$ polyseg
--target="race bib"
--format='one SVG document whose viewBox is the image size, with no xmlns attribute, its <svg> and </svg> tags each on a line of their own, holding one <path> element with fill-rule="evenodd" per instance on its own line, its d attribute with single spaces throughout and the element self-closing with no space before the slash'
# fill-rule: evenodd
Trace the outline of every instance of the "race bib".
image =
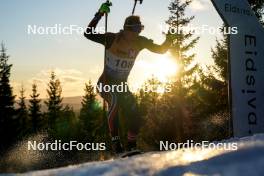
<svg viewBox="0 0 264 176">
<path fill-rule="evenodd" d="M 106 63 L 105 63 L 109 70 L 110 68 L 111 70 L 116 72 L 119 73 L 129 74 L 133 66 L 135 61 L 134 59 L 122 58 L 118 57 L 114 55 L 108 51 L 106 53 Z"/>
</svg>

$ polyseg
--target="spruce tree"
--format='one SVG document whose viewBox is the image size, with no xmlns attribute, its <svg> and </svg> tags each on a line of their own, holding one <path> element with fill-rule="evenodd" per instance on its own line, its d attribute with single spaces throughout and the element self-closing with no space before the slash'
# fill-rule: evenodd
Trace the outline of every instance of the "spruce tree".
<svg viewBox="0 0 264 176">
<path fill-rule="evenodd" d="M 105 112 L 102 107 L 98 101 L 96 97 L 97 95 L 95 91 L 95 87 L 92 84 L 91 80 L 89 80 L 89 82 L 85 84 L 84 92 L 84 96 L 82 98 L 82 106 L 80 112 L 79 118 L 78 133 L 80 138 L 78 140 L 84 143 L 91 142 L 95 142 L 99 143 L 103 142 L 106 143 L 107 149 L 110 149 L 111 139 L 109 133 L 108 121 L 106 117 L 105 116 Z M 105 155 L 109 150 L 105 151 L 101 151 L 99 152 L 100 154 L 88 151 L 90 157 L 98 157 L 103 158 L 108 155 Z"/>
<path fill-rule="evenodd" d="M 34 84 L 32 86 L 32 94 L 29 96 L 31 97 L 29 101 L 30 105 L 29 106 L 29 114 L 31 121 L 32 126 L 32 130 L 33 132 L 37 132 L 40 129 L 41 125 L 41 123 L 40 125 L 42 115 L 41 112 L 41 100 L 39 98 L 40 94 L 37 91 L 37 86 L 38 85 Z"/>
<path fill-rule="evenodd" d="M 47 93 L 48 95 L 48 101 L 47 99 L 44 103 L 46 104 L 48 110 L 47 114 L 48 120 L 48 126 L 51 128 L 53 128 L 55 124 L 60 117 L 62 110 L 62 101 L 63 99 L 61 95 L 62 91 L 61 83 L 60 83 L 59 79 L 57 79 L 55 74 L 53 71 L 51 74 L 50 81 L 48 85 Z"/>
<path fill-rule="evenodd" d="M 195 80 L 193 76 L 198 70 L 198 66 L 193 64 L 194 60 L 195 54 L 190 54 L 190 50 L 194 48 L 200 37 L 194 37 L 191 31 L 184 30 L 191 22 L 194 18 L 194 16 L 186 16 L 185 11 L 192 1 L 190 0 L 173 0 L 169 5 L 170 17 L 166 22 L 169 27 L 168 35 L 173 41 L 170 51 L 172 55 L 178 63 L 179 67 L 178 72 L 173 83 L 171 83 L 171 92 L 164 93 L 160 98 L 155 92 L 141 93 L 139 100 L 140 109 L 145 121 L 144 128 L 145 130 L 141 132 L 142 140 L 142 145 L 145 145 L 153 149 L 158 149 L 159 145 L 157 141 L 170 141 L 183 142 L 186 138 L 186 131 L 190 131 L 185 124 L 189 122 L 184 113 L 186 101 L 188 101 L 190 89 Z M 154 79 L 147 82 L 154 87 L 159 85 L 160 83 Z"/>
<path fill-rule="evenodd" d="M 100 119 L 101 108 L 100 108 L 99 104 L 96 99 L 96 95 L 94 87 L 91 82 L 90 80 L 88 84 L 85 84 L 85 89 L 84 87 L 85 94 L 82 99 L 82 106 L 80 112 L 80 120 L 82 127 L 81 127 L 84 134 L 85 134 L 84 138 L 87 140 L 95 140 L 95 134 L 97 129 L 104 130 L 97 127 L 99 127 L 104 123 L 97 120 Z"/>
<path fill-rule="evenodd" d="M 82 106 L 81 111 L 80 113 L 83 114 L 89 114 L 89 112 L 92 112 L 96 107 L 96 94 L 94 90 L 94 86 L 92 85 L 91 80 L 90 80 L 88 84 L 85 84 L 85 90 L 84 88 L 85 94 L 82 99 L 82 104 L 81 102 Z"/>
<path fill-rule="evenodd" d="M 166 23 L 170 26 L 170 30 L 168 34 L 173 40 L 173 43 L 170 50 L 172 54 L 177 61 L 179 66 L 175 81 L 171 85 L 171 92 L 165 93 L 162 98 L 160 102 L 159 102 L 162 108 L 156 112 L 153 116 L 160 116 L 162 120 L 159 121 L 159 124 L 163 124 L 164 128 L 166 123 L 169 127 L 159 133 L 164 135 L 160 138 L 172 141 L 176 141 L 180 142 L 190 137 L 190 133 L 193 127 L 191 118 L 194 118 L 194 114 L 189 114 L 187 117 L 187 112 L 193 112 L 191 104 L 193 103 L 191 95 L 192 91 L 192 87 L 195 83 L 196 74 L 199 70 L 198 64 L 194 64 L 195 53 L 194 55 L 191 51 L 195 46 L 200 38 L 194 36 L 193 31 L 188 30 L 188 26 L 192 21 L 195 17 L 186 15 L 186 11 L 192 2 L 192 0 L 172 0 L 168 8 L 170 12 L 170 16 Z"/>
<path fill-rule="evenodd" d="M 76 125 L 77 119 L 75 118 L 75 114 L 73 109 L 74 108 L 69 105 L 64 105 L 66 106 L 62 109 L 60 118 L 57 120 L 56 125 L 56 133 L 54 137 L 56 137 L 56 139 L 60 139 L 63 141 L 68 142 L 71 140 L 76 140 L 77 137 L 80 137 L 75 135 L 77 130 Z"/>
<path fill-rule="evenodd" d="M 192 66 L 195 55 L 196 54 L 189 54 L 190 50 L 196 46 L 194 45 L 198 42 L 199 38 L 200 37 L 194 37 L 191 31 L 184 30 L 191 22 L 194 18 L 194 16 L 186 16 L 185 11 L 186 13 L 186 8 L 191 4 L 192 0 L 173 0 L 170 4 L 168 8 L 171 14 L 169 18 L 166 22 L 169 26 L 170 29 L 168 35 L 173 39 L 173 43 L 170 51 L 175 58 L 178 62 L 179 67 L 178 74 L 178 80 L 181 86 L 189 87 L 188 86 L 192 78 L 193 73 L 197 70 L 197 65 Z"/>
<path fill-rule="evenodd" d="M 14 112 L 14 108 L 15 96 L 13 95 L 12 88 L 10 84 L 10 73 L 12 65 L 13 64 L 8 64 L 8 61 L 9 57 L 6 53 L 6 49 L 3 43 L 1 44 L 0 57 L 0 121 L 3 122 L 9 119 L 7 118 L 10 118 L 11 119 Z"/>
<path fill-rule="evenodd" d="M 1 141 L 0 148 L 4 146 L 4 145 L 8 145 L 16 136 L 16 127 L 14 126 L 14 122 L 13 118 L 15 111 L 14 109 L 15 97 L 13 94 L 12 88 L 10 84 L 10 73 L 12 65 L 13 64 L 8 64 L 8 61 L 9 57 L 6 53 L 6 49 L 3 43 L 1 44 L 0 55 L 0 135 L 1 133 L 0 138 Z M 6 135 L 1 135 L 4 134 Z"/>
<path fill-rule="evenodd" d="M 19 122 L 20 134 L 19 136 L 22 137 L 28 133 L 29 125 L 28 113 L 25 100 L 26 98 L 24 94 L 25 94 L 25 90 L 23 86 L 22 87 L 20 91 L 20 94 L 19 99 L 17 104 L 18 104 L 17 114 L 17 118 Z"/>
</svg>

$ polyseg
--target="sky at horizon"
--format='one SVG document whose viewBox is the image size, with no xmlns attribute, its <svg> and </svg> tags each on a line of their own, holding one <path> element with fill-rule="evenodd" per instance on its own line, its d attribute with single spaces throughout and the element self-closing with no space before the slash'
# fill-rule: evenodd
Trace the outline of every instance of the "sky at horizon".
<svg viewBox="0 0 264 176">
<path fill-rule="evenodd" d="M 104 1 L 100 0 L 95 1 L 79 0 L 55 0 L 38 1 L 34 0 L 6 0 L 1 2 L 0 21 L 0 40 L 4 42 L 8 50 L 7 52 L 10 56 L 9 63 L 13 64 L 11 76 L 12 85 L 14 89 L 14 94 L 18 95 L 23 83 L 26 90 L 26 96 L 31 93 L 31 83 L 37 82 L 42 99 L 46 97 L 45 89 L 49 78 L 50 71 L 54 70 L 61 82 L 63 87 L 63 96 L 67 97 L 83 95 L 84 83 L 91 79 L 95 84 L 103 69 L 103 63 L 104 49 L 101 45 L 94 43 L 75 33 L 72 35 L 35 35 L 27 33 L 28 25 L 47 26 L 53 26 L 56 24 L 63 26 L 75 25 L 85 28 L 94 15 L 100 5 Z M 148 78 L 152 75 L 159 77 L 161 80 L 175 71 L 172 63 L 169 54 L 164 55 L 154 54 L 144 49 L 138 57 L 128 81 L 141 85 Z M 135 13 L 141 17 L 146 29 L 140 34 L 152 39 L 159 44 L 163 42 L 165 38 L 160 29 L 160 25 L 164 25 L 169 16 L 168 6 L 171 0 L 145 0 L 143 4 L 138 6 Z M 187 15 L 196 15 L 192 23 L 195 27 L 205 25 L 216 27 L 221 27 L 222 21 L 209 0 L 195 0 L 187 11 Z M 109 31 L 114 32 L 118 32 L 122 27 L 125 18 L 130 15 L 134 1 L 130 0 L 117 1 L 113 0 L 113 4 L 109 18 Z M 212 63 L 211 56 L 211 49 L 215 44 L 215 40 L 221 36 L 206 33 L 198 36 L 202 37 L 192 52 L 197 54 L 196 61 L 202 65 L 207 65 Z M 103 18 L 99 24 L 99 28 L 104 26 Z"/>
</svg>

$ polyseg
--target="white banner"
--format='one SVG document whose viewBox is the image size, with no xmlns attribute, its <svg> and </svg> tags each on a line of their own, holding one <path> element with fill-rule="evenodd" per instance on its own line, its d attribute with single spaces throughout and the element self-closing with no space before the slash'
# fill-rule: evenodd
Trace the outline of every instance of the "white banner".
<svg viewBox="0 0 264 176">
<path fill-rule="evenodd" d="M 238 27 L 238 34 L 234 34 L 230 35 L 229 48 L 229 57 L 231 78 L 232 111 L 234 136 L 239 137 L 251 135 L 251 134 L 264 132 L 264 30 L 262 26 L 248 4 L 247 0 L 212 0 L 213 3 L 216 9 L 224 21 L 231 27 Z"/>
</svg>

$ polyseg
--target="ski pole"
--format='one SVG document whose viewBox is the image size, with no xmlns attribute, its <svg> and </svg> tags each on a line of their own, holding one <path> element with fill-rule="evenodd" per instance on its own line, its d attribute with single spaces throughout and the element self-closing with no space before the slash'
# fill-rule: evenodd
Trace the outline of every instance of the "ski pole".
<svg viewBox="0 0 264 176">
<path fill-rule="evenodd" d="M 108 13 L 105 13 L 105 36 L 107 34 L 108 28 Z M 106 50 L 107 41 L 105 39 L 105 43 L 104 56 L 104 62 L 107 62 L 106 61 L 106 52 L 107 48 Z M 103 104 L 103 110 L 105 113 L 106 109 L 106 102 L 104 99 Z M 113 4 L 108 0 L 106 0 L 106 3 Z M 105 63 L 103 63 L 105 64 L 107 63 Z"/>
<path fill-rule="evenodd" d="M 137 3 L 139 1 L 141 5 L 143 2 L 143 0 L 135 0 L 133 10 L 132 11 L 132 15 L 134 15 Z"/>
</svg>

